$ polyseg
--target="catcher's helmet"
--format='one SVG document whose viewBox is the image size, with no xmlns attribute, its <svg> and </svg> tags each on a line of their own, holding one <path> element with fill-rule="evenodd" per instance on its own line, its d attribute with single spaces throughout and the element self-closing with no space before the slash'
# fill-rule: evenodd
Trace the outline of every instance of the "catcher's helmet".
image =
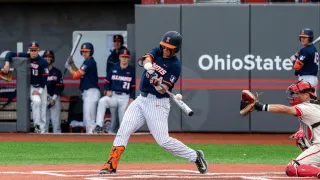
<svg viewBox="0 0 320 180">
<path fill-rule="evenodd" d="M 81 48 L 80 52 L 82 56 L 82 52 L 90 52 L 90 56 L 92 56 L 94 52 L 94 48 L 92 44 L 88 42 L 86 42 L 82 44 L 81 47 Z"/>
<path fill-rule="evenodd" d="M 298 82 L 291 85 L 287 88 L 287 93 L 289 93 L 290 97 L 288 97 L 289 100 L 291 105 L 293 106 L 298 104 L 302 102 L 300 102 L 299 94 L 302 93 L 308 93 L 310 94 L 310 98 L 316 100 L 317 98 L 316 94 L 315 93 L 315 87 L 308 82 L 304 81 L 298 81 Z"/>
<path fill-rule="evenodd" d="M 50 50 L 46 50 L 43 55 L 43 58 L 47 57 L 51 57 L 52 58 L 51 62 L 52 60 L 52 64 L 54 62 L 55 58 L 54 52 Z"/>
<path fill-rule="evenodd" d="M 313 32 L 310 28 L 305 28 L 303 29 L 302 29 L 299 35 L 299 39 L 301 42 L 301 37 L 308 37 L 309 38 L 309 42 L 312 42 L 314 37 Z"/>
<path fill-rule="evenodd" d="M 182 38 L 180 34 L 181 33 L 179 33 L 175 31 L 168 31 L 163 37 L 162 41 L 160 43 L 161 46 L 159 47 L 164 46 L 170 49 L 173 49 L 175 53 L 178 53 L 181 47 L 182 43 Z"/>
</svg>

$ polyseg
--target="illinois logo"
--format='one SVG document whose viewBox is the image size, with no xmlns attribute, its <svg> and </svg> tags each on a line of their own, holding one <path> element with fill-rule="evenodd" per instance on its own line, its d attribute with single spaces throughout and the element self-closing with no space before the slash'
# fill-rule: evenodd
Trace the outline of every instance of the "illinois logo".
<svg viewBox="0 0 320 180">
<path fill-rule="evenodd" d="M 170 42 L 170 39 L 172 38 L 168 37 L 167 36 L 166 42 Z"/>
</svg>

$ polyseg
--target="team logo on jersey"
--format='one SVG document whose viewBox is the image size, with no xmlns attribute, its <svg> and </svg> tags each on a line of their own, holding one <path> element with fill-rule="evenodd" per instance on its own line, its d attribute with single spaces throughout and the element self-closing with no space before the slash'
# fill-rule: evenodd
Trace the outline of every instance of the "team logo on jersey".
<svg viewBox="0 0 320 180">
<path fill-rule="evenodd" d="M 45 73 L 45 74 L 49 74 L 49 72 L 48 68 L 46 68 L 44 69 Z"/>
<path fill-rule="evenodd" d="M 35 69 L 38 69 L 39 65 L 35 63 L 31 63 L 31 67 Z"/>
<path fill-rule="evenodd" d="M 168 72 L 160 66 L 155 63 L 153 63 L 153 66 L 157 72 L 159 72 L 162 76 L 166 74 Z"/>
<path fill-rule="evenodd" d="M 88 67 L 86 65 L 82 65 L 81 69 L 84 70 Z"/>
<path fill-rule="evenodd" d="M 57 80 L 57 76 L 48 76 L 48 79 L 46 80 L 51 81 L 56 81 Z"/>
<path fill-rule="evenodd" d="M 117 70 L 114 70 L 111 72 L 116 73 L 117 73 Z"/>
<path fill-rule="evenodd" d="M 305 56 L 301 56 L 300 55 L 299 60 L 303 61 L 305 58 Z"/>
<path fill-rule="evenodd" d="M 130 74 L 130 72 L 126 72 L 126 74 Z"/>
<path fill-rule="evenodd" d="M 174 83 L 176 79 L 177 78 L 173 75 L 171 75 L 170 78 L 171 83 Z"/>
</svg>

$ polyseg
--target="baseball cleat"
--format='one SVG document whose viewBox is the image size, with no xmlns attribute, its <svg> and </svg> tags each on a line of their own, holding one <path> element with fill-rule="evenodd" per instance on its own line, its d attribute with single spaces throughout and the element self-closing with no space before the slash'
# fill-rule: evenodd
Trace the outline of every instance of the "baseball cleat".
<svg viewBox="0 0 320 180">
<path fill-rule="evenodd" d="M 40 126 L 39 125 L 35 125 L 34 130 L 34 132 L 40 134 L 41 133 Z"/>
<path fill-rule="evenodd" d="M 197 159 L 196 159 L 195 163 L 198 169 L 201 174 L 204 174 L 208 172 L 208 165 L 204 158 L 204 153 L 200 150 L 196 150 L 197 155 Z"/>
<path fill-rule="evenodd" d="M 115 169 L 111 167 L 111 162 L 108 161 L 105 165 L 104 163 L 104 167 L 101 169 L 99 174 L 109 174 L 116 173 L 116 169 Z"/>
<path fill-rule="evenodd" d="M 96 126 L 94 130 L 93 129 L 93 134 L 103 134 L 103 128 L 99 126 Z"/>
</svg>

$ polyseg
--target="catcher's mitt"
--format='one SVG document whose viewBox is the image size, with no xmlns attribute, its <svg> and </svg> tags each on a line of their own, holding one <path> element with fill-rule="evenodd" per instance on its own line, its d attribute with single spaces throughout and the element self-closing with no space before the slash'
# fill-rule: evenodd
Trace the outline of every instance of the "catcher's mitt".
<svg viewBox="0 0 320 180">
<path fill-rule="evenodd" d="M 4 73 L 4 72 L 0 70 L 0 78 L 8 82 L 12 81 L 12 73 L 10 70 L 8 73 Z"/>
<path fill-rule="evenodd" d="M 257 98 L 260 95 L 258 94 L 257 93 L 257 97 L 253 94 L 248 90 L 243 90 L 241 94 L 241 99 L 240 110 L 240 114 L 244 116 L 251 114 L 249 113 L 255 110 L 256 103 L 258 102 Z"/>
</svg>

